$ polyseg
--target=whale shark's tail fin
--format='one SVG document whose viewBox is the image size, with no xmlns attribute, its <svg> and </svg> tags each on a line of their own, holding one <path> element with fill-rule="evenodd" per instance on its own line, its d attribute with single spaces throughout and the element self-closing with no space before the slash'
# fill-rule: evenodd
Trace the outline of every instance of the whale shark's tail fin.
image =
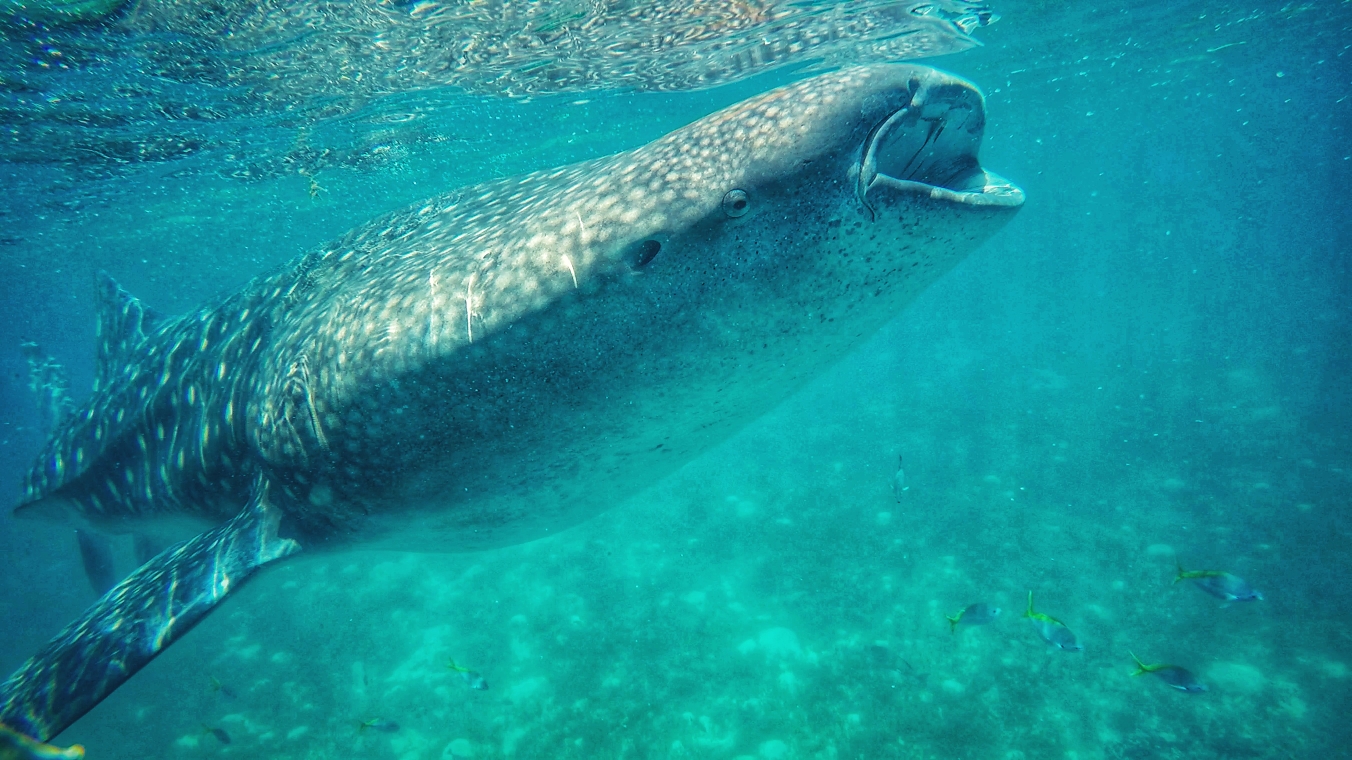
<svg viewBox="0 0 1352 760">
<path fill-rule="evenodd" d="M 98 348 L 94 389 L 96 393 L 112 384 L 132 363 L 133 354 L 163 321 L 163 317 L 126 292 L 106 272 L 98 272 L 97 328 Z M 36 394 L 45 434 L 51 439 L 59 437 L 73 418 L 74 405 L 71 400 L 69 379 L 66 370 L 36 343 L 21 343 L 21 351 L 30 368 L 29 386 Z M 76 529 L 77 540 L 85 573 L 96 593 L 105 594 L 117 580 L 112 548 L 108 540 L 93 530 Z M 60 499 L 43 504 L 39 499 L 37 507 L 29 504 L 23 513 L 65 520 L 68 513 Z M 87 449 L 82 446 L 76 449 L 82 455 Z"/>
<path fill-rule="evenodd" d="M 299 544 L 278 534 L 281 511 L 269 504 L 262 487 L 250 505 L 229 522 L 163 552 L 119 583 L 0 685 L 0 723 L 40 741 L 48 741 L 88 711 L 192 627 L 261 566 L 299 551 Z"/>
</svg>

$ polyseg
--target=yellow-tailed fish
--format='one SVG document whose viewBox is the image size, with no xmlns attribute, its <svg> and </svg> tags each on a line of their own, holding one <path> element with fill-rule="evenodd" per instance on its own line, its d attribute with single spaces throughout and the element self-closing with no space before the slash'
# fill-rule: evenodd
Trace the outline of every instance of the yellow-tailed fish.
<svg viewBox="0 0 1352 760">
<path fill-rule="evenodd" d="M 975 603 L 968 606 L 953 616 L 944 616 L 950 624 L 950 632 L 955 632 L 958 626 L 976 626 L 989 624 L 995 621 L 1001 613 L 1001 608 L 985 603 Z"/>
<path fill-rule="evenodd" d="M 479 690 L 487 690 L 489 687 L 485 678 L 477 672 L 456 664 L 454 660 L 448 661 L 448 668 L 459 673 L 465 681 L 472 689 Z"/>
<path fill-rule="evenodd" d="M 1181 563 L 1177 563 L 1177 573 L 1173 583 L 1191 579 L 1199 589 L 1226 602 L 1260 601 L 1264 599 L 1263 594 L 1243 579 L 1228 572 L 1211 570 L 1201 570 L 1187 571 L 1182 568 Z"/>
<path fill-rule="evenodd" d="M 1081 651 L 1083 648 L 1076 636 L 1064 623 L 1048 615 L 1035 611 L 1033 605 L 1033 591 L 1028 592 L 1028 603 L 1025 616 L 1031 620 L 1036 630 L 1043 639 L 1059 649 L 1067 651 Z"/>
<path fill-rule="evenodd" d="M 1207 687 L 1198 681 L 1195 675 L 1188 670 L 1179 666 L 1166 664 L 1146 665 L 1133 653 L 1129 652 L 1138 667 L 1133 676 L 1153 674 L 1172 688 L 1189 693 L 1198 693 L 1207 691 Z"/>
</svg>

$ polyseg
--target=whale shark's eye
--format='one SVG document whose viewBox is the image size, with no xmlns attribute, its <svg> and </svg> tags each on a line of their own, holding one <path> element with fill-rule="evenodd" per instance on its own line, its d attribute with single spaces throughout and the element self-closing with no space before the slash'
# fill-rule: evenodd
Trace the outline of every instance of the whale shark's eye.
<svg viewBox="0 0 1352 760">
<path fill-rule="evenodd" d="M 739 189 L 735 189 L 726 193 L 722 200 L 722 209 L 728 217 L 735 218 L 745 215 L 749 209 L 749 198 L 746 192 Z"/>
</svg>

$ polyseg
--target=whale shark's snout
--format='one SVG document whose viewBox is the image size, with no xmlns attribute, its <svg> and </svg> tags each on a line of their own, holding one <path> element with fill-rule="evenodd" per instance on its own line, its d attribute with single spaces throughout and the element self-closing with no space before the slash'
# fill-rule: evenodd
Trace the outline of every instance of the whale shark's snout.
<svg viewBox="0 0 1352 760">
<path fill-rule="evenodd" d="M 950 74 L 926 69 L 910 81 L 907 94 L 901 95 L 902 103 L 876 123 L 862 147 L 856 194 L 872 215 L 878 205 L 904 194 L 921 194 L 936 199 L 975 205 L 1015 208 L 1024 202 L 1024 192 L 1004 178 L 983 168 L 977 159 L 985 124 L 984 99 L 974 85 Z"/>
</svg>

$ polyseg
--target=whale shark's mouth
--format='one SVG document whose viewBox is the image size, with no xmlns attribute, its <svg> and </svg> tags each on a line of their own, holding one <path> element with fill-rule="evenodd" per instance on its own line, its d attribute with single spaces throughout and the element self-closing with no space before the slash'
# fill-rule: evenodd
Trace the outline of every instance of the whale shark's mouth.
<svg viewBox="0 0 1352 760">
<path fill-rule="evenodd" d="M 865 142 L 859 170 L 858 195 L 865 207 L 876 216 L 875 204 L 870 199 L 870 192 L 882 188 L 928 196 L 934 199 L 979 206 L 1017 207 L 1024 202 L 1024 193 L 1009 181 L 981 167 L 977 157 L 984 128 L 984 107 L 982 95 L 972 86 L 953 77 L 934 83 L 912 82 L 912 93 L 908 103 L 879 122 L 873 129 Z"/>
</svg>

